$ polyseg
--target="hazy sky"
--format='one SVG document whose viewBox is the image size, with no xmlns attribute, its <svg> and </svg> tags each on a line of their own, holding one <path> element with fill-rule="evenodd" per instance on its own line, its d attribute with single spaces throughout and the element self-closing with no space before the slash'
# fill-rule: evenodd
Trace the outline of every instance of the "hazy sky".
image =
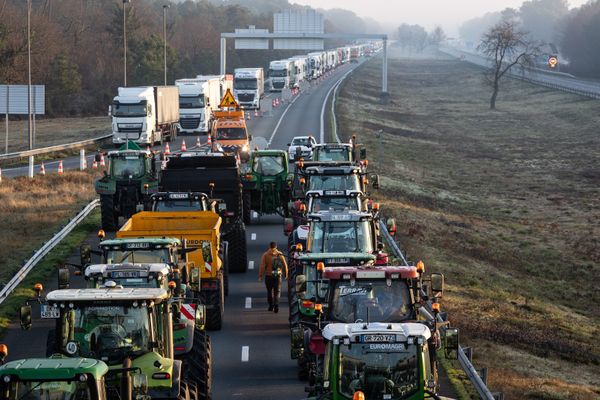
<svg viewBox="0 0 600 400">
<path fill-rule="evenodd" d="M 456 35 L 458 27 L 464 21 L 491 11 L 498 11 L 508 7 L 518 8 L 524 0 L 290 0 L 290 2 L 311 6 L 317 8 L 342 8 L 349 9 L 361 16 L 368 16 L 378 21 L 387 28 L 397 27 L 402 22 L 422 25 L 429 29 L 440 24 L 449 35 Z M 575 7 L 585 4 L 588 0 L 569 0 L 570 7 Z"/>
</svg>

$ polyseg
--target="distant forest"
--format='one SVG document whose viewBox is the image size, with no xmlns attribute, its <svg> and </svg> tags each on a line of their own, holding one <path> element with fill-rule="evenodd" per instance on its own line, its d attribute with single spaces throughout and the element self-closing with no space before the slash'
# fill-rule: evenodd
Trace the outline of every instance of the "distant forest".
<svg viewBox="0 0 600 400">
<path fill-rule="evenodd" d="M 570 72 L 583 77 L 600 78 L 600 0 L 591 0 L 583 6 L 569 10 L 567 0 L 531 0 L 523 2 L 519 9 L 508 8 L 500 12 L 488 13 L 480 17 L 469 20 L 462 24 L 459 32 L 461 39 L 471 46 L 476 47 L 485 31 L 504 17 L 510 17 L 520 21 L 522 29 L 530 34 L 532 39 L 549 44 L 548 49 L 556 51 L 569 62 L 561 65 L 561 70 Z"/>
<path fill-rule="evenodd" d="M 46 116 L 93 115 L 104 114 L 118 86 L 123 84 L 123 0 L 32 0 L 31 30 L 32 83 L 46 85 L 47 99 Z M 132 0 L 126 5 L 128 71 L 127 86 L 163 84 L 163 4 L 169 4 L 167 11 L 167 37 L 168 81 L 171 85 L 175 79 L 203 74 L 217 74 L 219 69 L 220 33 L 251 25 L 272 30 L 274 12 L 293 8 L 302 9 L 307 7 L 292 6 L 285 0 L 202 0 L 198 1 Z M 27 1 L 0 0 L 0 82 L 4 84 L 27 84 Z M 228 72 L 237 67 L 267 66 L 270 60 L 292 56 L 303 51 L 266 51 L 234 50 L 230 39 L 227 57 Z M 376 23 L 357 17 L 354 13 L 344 10 L 329 10 L 324 13 L 326 32 L 365 32 L 377 30 Z M 332 47 L 338 43 L 326 43 Z"/>
</svg>

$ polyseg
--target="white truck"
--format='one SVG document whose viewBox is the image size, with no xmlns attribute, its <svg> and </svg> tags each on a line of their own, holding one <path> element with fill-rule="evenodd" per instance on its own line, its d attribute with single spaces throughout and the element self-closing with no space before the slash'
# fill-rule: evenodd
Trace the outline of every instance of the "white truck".
<svg viewBox="0 0 600 400">
<path fill-rule="evenodd" d="M 179 89 L 175 86 L 152 86 L 148 87 L 118 87 L 118 93 L 109 109 L 112 119 L 113 144 L 118 146 L 130 140 L 143 145 L 151 145 L 165 141 L 171 141 L 175 139 L 179 117 Z"/>
<path fill-rule="evenodd" d="M 290 59 L 294 62 L 295 74 L 295 82 L 293 82 L 292 86 L 299 86 L 300 82 L 304 81 L 308 79 L 307 75 L 308 71 L 308 60 L 307 56 L 295 56 Z"/>
<path fill-rule="evenodd" d="M 263 68 L 239 68 L 234 70 L 233 94 L 241 108 L 246 109 L 260 109 L 260 101 L 264 94 L 264 72 Z"/>
<path fill-rule="evenodd" d="M 290 59 L 281 60 L 271 61 L 269 65 L 269 69 L 268 74 L 270 81 L 270 92 L 281 91 L 284 89 L 292 87 L 295 73 L 294 62 Z"/>
<path fill-rule="evenodd" d="M 311 76 L 312 79 L 316 79 L 322 76 L 325 71 L 326 53 L 324 52 L 313 52 L 308 54 L 310 64 Z"/>
<path fill-rule="evenodd" d="M 189 79 L 179 79 L 174 82 L 179 89 L 179 98 L 180 118 L 178 126 L 179 133 L 187 134 L 202 133 L 206 133 L 210 131 L 212 122 L 212 109 L 218 107 L 220 101 L 221 87 L 221 80 L 219 76 L 198 76 L 197 78 Z"/>
</svg>

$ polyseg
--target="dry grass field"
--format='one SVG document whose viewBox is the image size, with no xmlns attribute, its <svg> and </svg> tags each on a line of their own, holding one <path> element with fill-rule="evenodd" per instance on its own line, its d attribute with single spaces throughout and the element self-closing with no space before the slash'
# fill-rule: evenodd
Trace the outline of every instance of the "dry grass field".
<svg viewBox="0 0 600 400">
<path fill-rule="evenodd" d="M 36 135 L 35 148 L 45 147 L 89 139 L 110 133 L 110 118 L 106 116 L 98 117 L 68 118 L 36 119 Z M 20 121 L 14 120 L 9 120 L 9 152 L 14 152 L 28 149 L 28 122 L 25 115 L 25 119 Z M 5 153 L 5 121 L 3 117 L 0 123 L 0 152 Z"/>
<path fill-rule="evenodd" d="M 439 54 L 417 59 L 393 57 L 389 65 L 390 105 L 380 105 L 381 60 L 375 60 L 362 66 L 342 88 L 337 106 L 341 134 L 346 140 L 355 132 L 369 150 L 370 168 L 382 175 L 382 189 L 377 195 L 384 205 L 384 213 L 396 217 L 402 245 L 412 259 L 423 259 L 430 270 L 445 273 L 449 289 L 443 303 L 455 325 L 461 329 L 463 344 L 475 347 L 475 365 L 489 367 L 489 385 L 493 391 L 503 391 L 507 399 L 600 399 L 600 162 L 600 102 L 507 79 L 501 90 L 496 111 L 488 110 L 489 89 L 484 85 L 481 69 Z"/>
<path fill-rule="evenodd" d="M 38 176 L 33 179 L 24 178 L 4 179 L 0 184 L 0 242 L 4 244 L 0 248 L 0 283 L 5 284 L 20 267 L 23 260 L 27 258 L 56 232 L 86 204 L 96 196 L 93 183 L 94 177 L 93 173 L 79 172 L 68 172 L 61 176 L 55 174 L 44 176 Z"/>
</svg>

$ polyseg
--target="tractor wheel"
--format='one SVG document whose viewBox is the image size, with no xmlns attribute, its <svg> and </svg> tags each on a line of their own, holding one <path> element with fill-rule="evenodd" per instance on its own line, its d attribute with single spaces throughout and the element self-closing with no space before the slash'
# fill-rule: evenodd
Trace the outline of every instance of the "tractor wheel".
<svg viewBox="0 0 600 400">
<path fill-rule="evenodd" d="M 195 392 L 198 398 L 204 400 L 210 400 L 212 396 L 211 392 L 212 384 L 212 363 L 210 338 L 205 331 L 196 328 L 194 331 L 194 337 L 192 350 L 186 356 L 184 360 L 186 370 L 186 375 L 189 382 L 190 392 Z"/>
<path fill-rule="evenodd" d="M 56 342 L 55 338 L 56 336 L 55 329 L 51 329 L 50 331 L 49 329 L 47 336 L 46 357 L 49 357 L 56 353 L 57 353 L 56 348 Z"/>
<path fill-rule="evenodd" d="M 118 216 L 115 211 L 114 206 L 114 199 L 113 195 L 100 195 L 101 207 L 101 219 L 102 229 L 107 232 L 115 232 L 118 228 Z"/>
<path fill-rule="evenodd" d="M 216 291 L 207 291 L 202 293 L 205 300 L 204 304 L 209 305 L 214 305 L 214 308 L 207 310 L 206 329 L 213 330 L 220 330 L 222 327 L 222 321 L 224 310 L 224 290 L 223 275 L 220 273 Z"/>
<path fill-rule="evenodd" d="M 289 318 L 290 328 L 293 328 L 299 326 L 300 322 L 301 316 L 298 304 L 298 300 L 293 300 L 290 306 L 289 313 Z"/>
<path fill-rule="evenodd" d="M 189 382 L 188 385 L 188 389 L 190 397 L 190 400 L 198 400 L 202 397 L 199 396 L 198 388 L 196 384 L 192 382 Z"/>
<path fill-rule="evenodd" d="M 244 224 L 250 225 L 251 223 L 252 216 L 250 215 L 252 214 L 251 193 L 249 192 L 244 192 L 243 195 L 243 220 Z"/>
<path fill-rule="evenodd" d="M 180 383 L 180 387 L 179 391 L 178 400 L 191 400 L 190 396 L 189 389 L 187 382 L 182 380 Z"/>
<path fill-rule="evenodd" d="M 228 242 L 228 250 L 229 272 L 236 273 L 242 273 L 247 271 L 247 254 L 246 243 L 245 228 L 244 224 L 240 222 L 235 225 L 226 236 L 225 240 Z"/>
</svg>

